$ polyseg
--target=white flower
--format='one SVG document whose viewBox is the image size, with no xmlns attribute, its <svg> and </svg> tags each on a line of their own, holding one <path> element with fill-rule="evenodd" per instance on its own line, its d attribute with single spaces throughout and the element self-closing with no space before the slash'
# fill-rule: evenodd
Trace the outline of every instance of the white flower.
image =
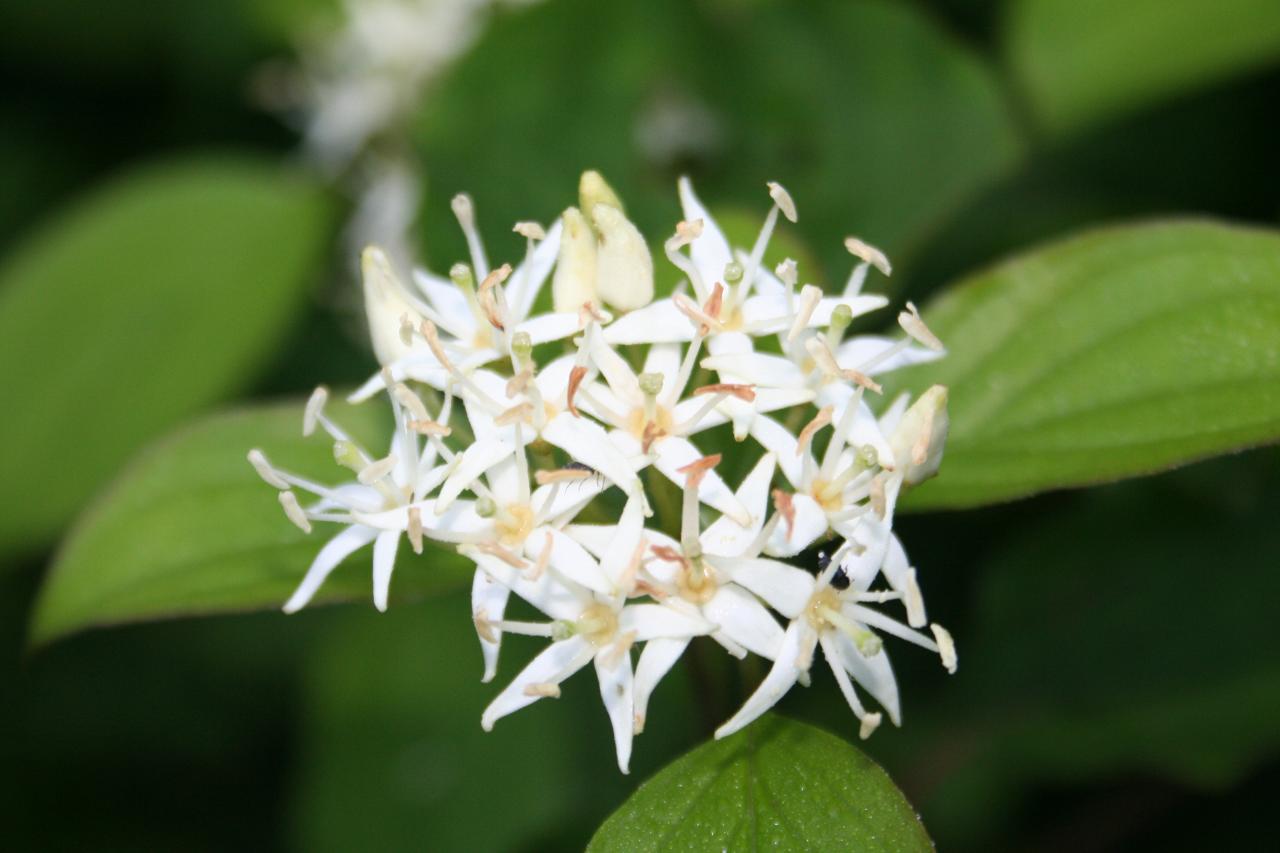
<svg viewBox="0 0 1280 853">
<path fill-rule="evenodd" d="M 855 681 L 899 722 L 897 687 L 876 631 L 897 635 L 934 651 L 954 670 L 954 643 L 936 624 L 931 638 L 916 630 L 928 624 L 917 575 L 892 528 L 899 493 L 937 473 L 948 427 L 945 389 L 936 385 L 911 404 L 903 395 L 877 417 L 867 400 L 881 371 L 934 358 L 943 348 L 911 304 L 898 318 L 905 338 L 843 338 L 854 316 L 885 302 L 859 293 L 869 267 L 890 271 L 884 255 L 853 237 L 845 244 L 858 259 L 843 298 L 828 298 L 809 284 L 796 293 L 795 264 L 783 263 L 776 278 L 759 265 L 779 214 L 795 221 L 795 204 L 780 185 L 768 185 L 774 204 L 751 251 L 734 253 L 684 181 L 680 186 L 686 217 L 666 249 L 692 289 L 652 304 L 652 259 L 613 191 L 597 173 L 586 172 L 577 201 L 549 231 L 525 221 L 514 229 L 528 241 L 522 266 L 490 268 L 466 195 L 452 203 L 469 245 L 470 264 L 455 264 L 447 281 L 419 271 L 410 289 L 376 247 L 362 253 L 365 293 L 373 347 L 384 368 L 351 397 L 355 401 L 386 392 L 396 419 L 389 454 L 377 460 L 325 417 L 323 388 L 307 404 L 304 434 L 321 425 L 335 442 L 335 455 L 357 478 L 332 489 L 273 467 L 258 450 L 249 459 L 279 495 L 287 516 L 308 532 L 315 521 L 344 526 L 322 549 L 285 610 L 303 607 L 343 557 L 374 542 L 374 602 L 385 610 L 396 550 L 402 534 L 420 551 L 428 540 L 452 546 L 475 563 L 470 606 L 484 661 L 483 681 L 494 679 L 505 633 L 546 637 L 552 642 L 498 695 L 482 716 L 483 727 L 541 698 L 558 696 L 561 682 L 593 661 L 624 773 L 655 688 L 696 636 L 707 635 L 732 655 L 756 654 L 774 662 L 765 682 L 718 734 L 733 732 L 769 708 L 796 681 L 807 683 L 814 651 L 820 644 L 866 736 L 881 718 L 861 705 Z M 721 454 L 705 455 L 692 436 L 726 423 L 740 442 L 751 436 L 765 451 L 735 490 L 715 471 Z M 650 466 L 682 490 L 679 518 L 665 518 L 650 502 L 641 474 Z M 831 533 L 845 540 L 817 576 L 778 559 L 797 555 Z M 550 622 L 517 621 L 506 618 L 512 593 L 546 615 Z M 555 312 L 532 316 L 539 290 L 550 277 Z M 900 601 L 906 625 L 866 606 Z M 698 369 L 714 370 L 720 381 L 691 388 Z M 599 522 L 598 512 L 616 511 L 614 486 L 626 501 L 619 516 Z M 309 492 L 318 499 L 304 509 L 293 489 Z M 625 313 L 616 322 L 598 306 L 604 302 Z M 791 490 L 772 487 L 778 471 Z M 632 647 L 643 645 L 633 669 Z"/>
<path fill-rule="evenodd" d="M 595 592 L 561 574 L 554 556 L 546 560 L 546 570 L 531 580 L 529 573 L 503 559 L 468 547 L 463 549 L 488 576 L 512 590 L 555 621 L 548 623 L 495 622 L 477 617 L 477 627 L 482 633 L 494 629 L 553 638 L 552 644 L 532 660 L 483 712 L 481 725 L 489 731 L 497 720 L 542 698 L 559 696 L 559 684 L 590 662 L 594 661 L 602 699 L 612 725 L 620 770 L 627 773 L 635 729 L 634 678 L 631 655 L 632 644 L 663 640 L 686 641 L 693 636 L 709 632 L 714 627 L 695 615 L 658 603 L 626 603 L 643 550 L 642 514 L 638 500 L 630 500 L 609 547 L 595 567 L 619 592 L 608 596 Z"/>
<path fill-rule="evenodd" d="M 846 700 L 860 722 L 860 736 L 865 739 L 880 724 L 881 714 L 867 710 L 854 690 L 854 681 L 878 702 L 896 726 L 900 724 L 900 707 L 897 685 L 880 637 L 873 629 L 901 638 L 939 654 L 949 673 L 956 670 L 955 648 L 948 633 L 939 625 L 932 626 L 933 640 L 865 605 L 900 598 L 897 592 L 868 592 L 875 569 L 866 577 L 865 566 L 851 565 L 860 562 L 853 545 L 846 543 L 817 577 L 796 569 L 784 570 L 777 563 L 769 574 L 769 581 L 753 590 L 791 621 L 772 669 L 739 711 L 716 731 L 716 738 L 726 737 L 747 725 L 777 703 L 793 685 L 810 671 L 816 646 L 820 646 Z"/>
<path fill-rule="evenodd" d="M 309 400 L 304 415 L 303 435 L 310 436 L 318 425 L 333 439 L 335 461 L 356 473 L 356 480 L 330 487 L 272 466 L 260 450 L 251 450 L 248 459 L 267 483 L 280 490 L 280 501 L 289 519 L 309 534 L 313 521 L 339 523 L 344 528 L 327 542 L 315 558 L 298 588 L 284 606 L 285 613 L 293 613 L 307 604 L 331 572 L 348 556 L 373 541 L 373 597 L 376 608 L 385 611 L 396 552 L 402 534 L 407 534 L 415 551 L 422 552 L 423 523 L 413 503 L 437 487 L 447 474 L 452 453 L 441 440 L 450 430 L 441 424 L 449 418 L 450 400 L 445 402 L 436 421 L 429 417 L 421 400 L 404 385 L 395 385 L 389 395 L 396 423 L 388 455 L 377 459 L 323 413 L 328 391 L 319 387 Z M 395 528 L 369 523 L 370 518 L 389 511 L 401 511 L 406 523 Z M 310 493 L 318 500 L 304 509 L 297 500 L 293 488 Z"/>
<path fill-rule="evenodd" d="M 699 613 L 702 619 L 717 626 L 710 636 L 737 658 L 750 651 L 772 661 L 781 645 L 783 632 L 776 620 L 752 593 L 733 582 L 737 558 L 756 558 L 767 535 L 765 520 L 769 487 L 776 463 L 771 455 L 765 455 L 745 479 L 735 495 L 751 516 L 748 524 L 742 526 L 726 514 L 703 531 L 699 531 L 697 484 L 720 459 L 712 456 L 695 461 L 689 468 L 683 494 L 682 527 L 678 541 L 658 531 L 644 531 L 644 561 L 638 565 L 637 587 L 684 613 Z M 640 733 L 645 725 L 648 701 L 659 680 L 669 671 L 688 645 L 689 637 L 658 638 L 645 645 L 635 676 L 635 731 Z M 602 558 L 628 533 L 623 526 L 574 524 L 565 531 Z"/>
</svg>

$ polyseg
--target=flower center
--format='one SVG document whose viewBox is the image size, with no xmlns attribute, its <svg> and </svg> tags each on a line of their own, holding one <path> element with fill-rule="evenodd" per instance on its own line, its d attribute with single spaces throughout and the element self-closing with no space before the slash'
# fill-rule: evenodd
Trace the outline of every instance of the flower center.
<svg viewBox="0 0 1280 853">
<path fill-rule="evenodd" d="M 689 602 L 699 605 L 706 603 L 714 596 L 718 589 L 718 585 L 701 557 L 695 557 L 687 560 L 677 577 L 677 586 L 680 596 Z"/>
<path fill-rule="evenodd" d="M 617 613 L 608 604 L 594 604 L 586 609 L 576 624 L 577 632 L 598 648 L 609 644 L 615 636 L 618 626 Z"/>
<path fill-rule="evenodd" d="M 826 512 L 834 512 L 840 510 L 843 505 L 843 493 L 842 484 L 832 481 L 825 480 L 820 478 L 815 478 L 810 491 L 812 497 Z"/>
<path fill-rule="evenodd" d="M 511 548 L 522 544 L 532 531 L 534 518 L 533 512 L 529 506 L 521 504 L 511 504 L 504 508 L 495 520 L 495 530 L 501 543 Z"/>
<path fill-rule="evenodd" d="M 654 426 L 647 431 L 653 436 L 670 435 L 673 425 L 673 419 L 671 411 L 665 407 L 655 403 L 652 418 L 646 417 L 645 407 L 636 407 L 629 415 L 627 421 L 627 429 L 633 436 L 642 441 L 646 439 L 646 429 L 651 422 Z"/>
</svg>

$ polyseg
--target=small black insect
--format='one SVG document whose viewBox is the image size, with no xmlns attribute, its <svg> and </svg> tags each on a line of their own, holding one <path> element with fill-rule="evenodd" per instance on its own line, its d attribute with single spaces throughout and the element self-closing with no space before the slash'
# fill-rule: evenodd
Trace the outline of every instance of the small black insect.
<svg viewBox="0 0 1280 853">
<path fill-rule="evenodd" d="M 850 584 L 850 580 L 844 568 L 840 566 L 830 579 L 830 585 L 836 589 L 842 591 L 848 588 Z M 826 571 L 830 564 L 830 556 L 824 551 L 819 551 L 817 559 L 817 566 L 819 574 Z"/>
<path fill-rule="evenodd" d="M 582 472 L 587 475 L 582 481 L 592 481 L 603 486 L 604 477 L 599 471 L 583 463 L 576 460 L 571 460 L 563 466 L 565 470 L 576 471 Z"/>
</svg>

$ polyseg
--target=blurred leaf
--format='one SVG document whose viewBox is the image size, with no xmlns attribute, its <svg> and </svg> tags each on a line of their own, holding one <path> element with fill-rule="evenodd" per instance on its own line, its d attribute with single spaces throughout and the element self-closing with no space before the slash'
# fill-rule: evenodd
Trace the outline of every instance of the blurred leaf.
<svg viewBox="0 0 1280 853">
<path fill-rule="evenodd" d="M 318 651 L 308 671 L 301 767 L 292 824 L 294 847 L 319 853 L 357 849 L 495 851 L 581 849 L 601 817 L 630 791 L 634 777 L 618 773 L 610 730 L 590 668 L 564 684 L 562 698 L 541 702 L 501 720 L 486 734 L 478 723 L 482 711 L 543 641 L 515 636 L 505 638 L 499 683 L 481 684 L 482 663 L 465 594 L 381 613 L 353 611 Z M 651 727 L 636 743 L 635 773 L 669 757 L 673 736 L 684 748 L 689 714 L 663 714 L 658 706 Z M 673 672 L 656 699 L 671 712 L 669 692 L 683 679 Z"/>
<path fill-rule="evenodd" d="M 0 496 L 7 510 L 0 517 L 0 548 L 42 546 L 134 449 L 183 418 L 245 385 L 264 365 L 302 301 L 312 269 L 323 256 L 331 219 L 323 196 L 312 186 L 254 160 L 205 159 L 148 168 L 111 183 L 29 238 L 0 270 L 0 384 L 22 414 L 0 421 Z"/>
<path fill-rule="evenodd" d="M 1274 524 L 1274 508 L 1280 500 L 1280 455 L 1270 449 L 1234 459 L 1218 460 L 1164 477 L 1098 489 L 1068 511 L 1030 521 L 1022 534 L 997 547 L 983 568 L 972 637 L 959 636 L 963 667 L 936 709 L 936 741 L 915 744 L 920 775 L 943 780 L 925 806 L 939 837 L 966 835 L 974 850 L 988 847 L 974 833 L 1001 834 L 1001 820 L 982 811 L 1009 809 L 1038 785 L 1084 784 L 1141 773 L 1170 777 L 1185 785 L 1221 790 L 1280 753 L 1280 636 L 1272 627 L 1275 601 L 1280 600 L 1280 528 Z"/>
<path fill-rule="evenodd" d="M 1280 60 L 1280 5 L 1272 0 L 1219 0 L 1210 4 L 1197 0 L 1021 0 L 1010 5 L 1005 47 L 1034 112 L 1051 132 L 1069 132 L 1159 100 Z"/>
<path fill-rule="evenodd" d="M 641 5 L 564 0 L 496 18 L 477 48 L 431 93 L 417 124 L 418 151 L 429 168 L 435 194 L 425 213 L 430 259 L 443 268 L 464 249 L 442 200 L 463 189 L 476 197 L 483 227 L 498 236 L 517 218 L 551 219 L 576 199 L 577 177 L 583 168 L 599 168 L 619 191 L 631 215 L 654 243 L 670 235 L 679 216 L 674 178 L 687 171 L 711 208 L 765 212 L 769 203 L 763 183 L 774 178 L 788 186 L 799 206 L 802 231 L 834 273 L 845 276 L 850 262 L 839 241 L 853 230 L 891 251 L 908 247 L 976 189 L 1016 161 L 1019 143 L 994 79 L 977 58 L 909 5 L 889 2 L 698 4 L 661 0 Z M 513 258 L 524 250 L 517 238 L 506 236 L 494 255 Z M 822 280 L 820 270 L 808 270 L 806 280 Z"/>
<path fill-rule="evenodd" d="M 913 507 L 971 507 L 1059 487 L 1082 485 L 1148 473 L 1200 458 L 1280 438 L 1280 234 L 1204 222 L 1173 222 L 1099 230 L 1036 250 L 959 283 L 925 311 L 926 319 L 950 349 L 947 359 L 905 372 L 894 380 L 919 387 L 935 382 L 950 386 L 951 429 L 941 475 L 912 494 Z"/>
<path fill-rule="evenodd" d="M 820 850 L 934 850 L 914 810 L 880 767 L 845 741 L 813 727 L 771 715 L 726 740 L 705 743 L 657 774 L 604 823 L 590 844 L 589 851 L 637 851 L 679 849 L 757 850 L 762 848 Z"/>
<path fill-rule="evenodd" d="M 274 490 L 262 482 L 245 459 L 248 448 L 261 447 L 276 464 L 331 482 L 336 469 L 328 440 L 300 437 L 302 407 L 297 403 L 236 411 L 193 423 L 149 448 L 129 466 L 76 525 L 52 567 L 36 608 L 31 635 L 33 643 L 44 643 L 71 632 L 98 625 L 165 617 L 278 607 L 288 598 L 326 538 L 327 525 L 320 524 L 309 538 L 282 517 Z M 462 557 L 432 548 L 418 558 L 403 548 L 392 586 L 393 595 L 417 595 L 455 586 L 470 575 L 458 572 Z M 317 601 L 360 599 L 370 596 L 370 549 L 365 548 L 334 572 L 318 594 Z M 337 411 L 337 417 L 358 435 L 376 433 L 378 410 L 368 406 Z"/>
</svg>

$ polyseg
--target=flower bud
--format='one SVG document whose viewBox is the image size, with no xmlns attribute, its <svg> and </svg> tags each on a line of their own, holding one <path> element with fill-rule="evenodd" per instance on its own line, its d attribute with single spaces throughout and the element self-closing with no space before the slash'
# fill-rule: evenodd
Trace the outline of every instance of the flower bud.
<svg viewBox="0 0 1280 853">
<path fill-rule="evenodd" d="M 948 395 L 947 387 L 936 385 L 928 389 L 903 415 L 890 440 L 896 465 L 904 477 L 906 483 L 914 485 L 924 481 L 936 474 L 942 460 L 949 422 L 946 406 Z"/>
<path fill-rule="evenodd" d="M 595 236 L 581 212 L 576 207 L 566 209 L 562 217 L 563 226 L 558 258 L 552 283 L 553 307 L 556 312 L 577 312 L 585 302 L 597 302 L 595 286 L 597 266 L 597 253 Z"/>
<path fill-rule="evenodd" d="M 621 212 L 624 207 L 614 191 L 597 171 L 589 170 L 583 173 L 580 179 L 579 192 L 580 209 L 592 215 L 596 205 L 603 204 L 616 209 Z"/>
<path fill-rule="evenodd" d="M 423 318 L 419 311 L 411 304 L 409 296 L 393 270 L 385 251 L 375 246 L 369 246 L 362 254 L 363 291 L 373 350 L 380 364 L 388 365 L 406 355 L 411 350 L 399 334 L 406 317 L 415 328 Z"/>
<path fill-rule="evenodd" d="M 652 301 L 654 292 L 653 263 L 648 247 L 639 231 L 618 208 L 605 204 L 596 204 L 591 212 L 598 234 L 597 273 L 596 285 L 600 298 L 609 305 L 620 310 L 627 311 L 644 307 Z"/>
</svg>

